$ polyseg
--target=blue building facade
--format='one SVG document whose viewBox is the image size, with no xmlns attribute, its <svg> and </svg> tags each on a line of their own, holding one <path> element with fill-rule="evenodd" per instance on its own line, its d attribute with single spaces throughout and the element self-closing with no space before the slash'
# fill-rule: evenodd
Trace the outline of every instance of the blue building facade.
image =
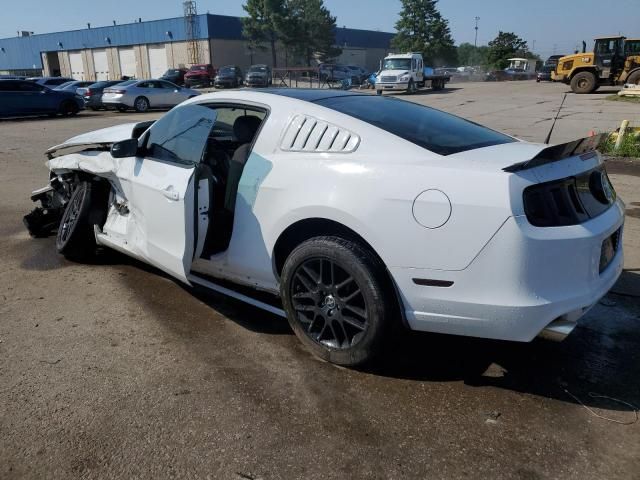
<svg viewBox="0 0 640 480">
<path fill-rule="evenodd" d="M 0 72 L 9 72 L 44 69 L 43 54 L 55 52 L 95 49 L 186 41 L 186 26 L 184 17 L 140 22 L 127 24 L 88 28 L 77 30 L 0 39 Z M 213 39 L 224 40 L 243 40 L 241 18 L 221 15 L 203 14 L 197 16 L 197 38 L 203 40 Z M 370 48 L 387 49 L 394 34 L 383 32 L 338 28 L 336 32 L 336 45 L 360 48 Z"/>
</svg>

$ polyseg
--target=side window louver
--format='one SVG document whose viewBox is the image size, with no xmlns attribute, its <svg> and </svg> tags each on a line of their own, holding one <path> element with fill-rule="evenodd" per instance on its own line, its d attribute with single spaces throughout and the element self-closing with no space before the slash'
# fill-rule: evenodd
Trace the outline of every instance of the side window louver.
<svg viewBox="0 0 640 480">
<path fill-rule="evenodd" d="M 360 142 L 359 136 L 347 130 L 309 116 L 303 115 L 296 115 L 292 120 L 289 125 L 282 141 L 281 146 L 282 150 L 290 151 L 319 153 L 320 152 L 349 153 L 356 150 Z"/>
</svg>

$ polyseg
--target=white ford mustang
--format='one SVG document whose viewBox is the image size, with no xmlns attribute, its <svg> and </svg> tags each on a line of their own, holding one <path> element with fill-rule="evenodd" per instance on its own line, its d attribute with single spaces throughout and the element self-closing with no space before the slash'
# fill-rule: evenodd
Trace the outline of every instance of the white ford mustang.
<svg viewBox="0 0 640 480">
<path fill-rule="evenodd" d="M 597 148 L 598 137 L 555 146 L 527 143 L 448 114 L 399 99 L 325 90 L 272 89 L 259 92 L 241 90 L 203 95 L 181 104 L 156 121 L 118 126 L 80 135 L 48 150 L 51 183 L 31 196 L 43 204 L 24 219 L 34 237 L 57 230 L 56 247 L 65 256 L 80 259 L 95 252 L 97 246 L 109 247 L 158 267 L 182 282 L 204 286 L 287 317 L 299 339 L 318 356 L 341 365 L 359 365 L 375 357 L 393 324 L 403 324 L 410 329 L 527 342 L 542 332 L 570 333 L 579 318 L 612 287 L 622 269 L 623 204 L 615 195 Z M 274 293 L 275 303 L 255 299 L 253 289 Z"/>
</svg>

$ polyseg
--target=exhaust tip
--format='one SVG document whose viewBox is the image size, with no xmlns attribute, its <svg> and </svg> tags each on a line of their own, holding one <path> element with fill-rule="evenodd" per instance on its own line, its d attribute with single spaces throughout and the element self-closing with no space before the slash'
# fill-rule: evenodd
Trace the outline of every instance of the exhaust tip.
<svg viewBox="0 0 640 480">
<path fill-rule="evenodd" d="M 537 337 L 556 342 L 561 342 L 577 327 L 577 320 L 569 320 L 564 316 L 553 321 L 539 333 Z"/>
</svg>

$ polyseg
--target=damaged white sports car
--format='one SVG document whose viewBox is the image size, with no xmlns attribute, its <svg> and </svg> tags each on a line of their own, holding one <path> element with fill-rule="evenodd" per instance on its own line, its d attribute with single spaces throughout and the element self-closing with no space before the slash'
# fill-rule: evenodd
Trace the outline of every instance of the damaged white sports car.
<svg viewBox="0 0 640 480">
<path fill-rule="evenodd" d="M 552 147 L 520 141 L 451 115 L 399 99 L 333 91 L 272 89 L 258 92 L 243 90 L 203 95 L 179 105 L 157 121 L 117 126 L 77 136 L 49 150 L 50 185 L 31 196 L 43 204 L 24 219 L 34 237 L 57 230 L 57 250 L 78 260 L 94 253 L 97 246 L 112 248 L 157 267 L 185 283 L 202 285 L 287 317 L 299 339 L 318 356 L 341 365 L 359 365 L 374 358 L 394 323 L 417 330 L 528 342 L 543 331 L 569 333 L 581 316 L 611 288 L 622 270 L 623 205 L 614 193 L 597 150 L 598 137 Z M 277 301 L 256 300 L 247 287 L 272 293 Z"/>
</svg>

